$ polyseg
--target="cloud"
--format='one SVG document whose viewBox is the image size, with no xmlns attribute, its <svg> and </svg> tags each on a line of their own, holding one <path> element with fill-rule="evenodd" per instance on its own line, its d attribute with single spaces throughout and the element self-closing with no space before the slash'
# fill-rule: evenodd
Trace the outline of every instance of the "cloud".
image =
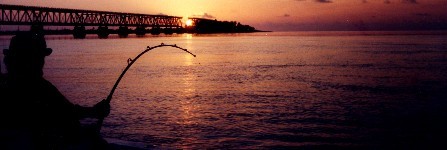
<svg viewBox="0 0 447 150">
<path fill-rule="evenodd" d="M 290 17 L 290 15 L 288 14 L 284 14 L 283 17 Z"/>
<path fill-rule="evenodd" d="M 314 0 L 315 2 L 322 3 L 332 3 L 332 0 Z M 303 1 L 307 1 L 305 0 L 293 0 L 295 1 L 302 2 Z"/>
<path fill-rule="evenodd" d="M 204 13 L 203 16 L 205 18 L 215 18 L 215 17 L 207 13 Z"/>
<path fill-rule="evenodd" d="M 204 18 L 210 19 L 214 19 L 215 17 L 207 13 L 205 13 L 201 15 L 193 15 L 193 17 Z"/>
<path fill-rule="evenodd" d="M 402 0 L 403 3 L 407 3 L 416 4 L 418 3 L 417 0 Z"/>
<path fill-rule="evenodd" d="M 316 2 L 323 3 L 332 3 L 332 1 L 330 0 L 315 0 Z"/>
<path fill-rule="evenodd" d="M 427 17 L 432 16 L 430 14 L 426 13 L 415 13 L 412 15 L 423 17 Z"/>
<path fill-rule="evenodd" d="M 417 4 L 418 4 L 417 0 L 401 0 L 402 3 Z M 389 0 L 384 0 L 383 2 L 386 4 L 391 4 L 391 1 Z M 368 3 L 368 0 L 362 0 L 362 3 Z M 328 1 L 330 0 L 326 0 Z"/>
</svg>

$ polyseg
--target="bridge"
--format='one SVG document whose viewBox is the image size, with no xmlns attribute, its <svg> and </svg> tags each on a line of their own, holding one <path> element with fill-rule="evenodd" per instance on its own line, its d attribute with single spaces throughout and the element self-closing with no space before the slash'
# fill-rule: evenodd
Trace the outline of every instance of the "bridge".
<svg viewBox="0 0 447 150">
<path fill-rule="evenodd" d="M 178 33 L 183 31 L 182 17 L 162 15 L 154 15 L 131 13 L 87 10 L 43 7 L 28 6 L 12 5 L 0 4 L 0 25 L 30 25 L 34 28 L 43 31 L 43 26 L 70 26 L 74 28 L 71 31 L 75 38 L 85 38 L 86 34 L 96 33 L 100 37 L 106 38 L 111 33 L 116 33 L 124 37 L 131 33 L 134 33 L 138 35 L 143 35 L 147 33 L 155 34 L 159 34 L 162 32 L 166 34 Z M 98 28 L 95 30 L 86 30 L 85 26 L 94 26 Z M 118 28 L 116 31 L 108 28 L 113 27 Z"/>
</svg>

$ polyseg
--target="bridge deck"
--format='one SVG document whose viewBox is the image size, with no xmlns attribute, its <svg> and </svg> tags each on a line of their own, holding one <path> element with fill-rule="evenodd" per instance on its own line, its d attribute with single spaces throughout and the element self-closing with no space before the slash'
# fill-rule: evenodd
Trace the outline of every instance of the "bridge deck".
<svg viewBox="0 0 447 150">
<path fill-rule="evenodd" d="M 160 15 L 153 15 L 132 13 L 112 12 L 106 11 L 84 10 L 76 9 L 54 8 L 30 6 L 10 5 L 0 4 L 0 25 L 31 25 L 36 24 L 54 26 L 123 26 L 146 27 L 178 28 L 183 27 L 182 18 L 183 17 Z"/>
</svg>

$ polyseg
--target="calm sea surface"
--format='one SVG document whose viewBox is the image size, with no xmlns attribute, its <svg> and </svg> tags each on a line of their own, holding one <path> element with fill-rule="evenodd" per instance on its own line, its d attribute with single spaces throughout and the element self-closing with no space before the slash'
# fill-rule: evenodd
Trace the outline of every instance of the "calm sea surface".
<svg viewBox="0 0 447 150">
<path fill-rule="evenodd" d="M 156 49 L 144 55 L 132 67 L 124 77 L 114 94 L 111 104 L 111 113 L 105 120 L 101 133 L 104 137 L 141 143 L 148 148 L 163 149 L 267 149 L 290 148 L 352 148 L 356 149 L 409 148 L 424 149 L 445 146 L 441 143 L 447 138 L 447 32 L 268 32 L 266 33 L 194 35 L 186 34 L 168 36 L 164 35 L 139 37 L 98 39 L 94 36 L 84 39 L 73 39 L 69 36 L 47 36 L 47 46 L 53 49 L 53 54 L 46 58 L 45 73 L 44 77 L 51 81 L 71 102 L 85 106 L 90 106 L 106 98 L 116 80 L 126 66 L 128 58 L 133 58 L 149 46 L 155 46 L 161 43 L 174 44 L 187 49 L 196 54 L 196 58 L 180 50 L 166 47 Z M 0 48 L 8 48 L 10 37 L 1 37 Z M 1 71 L 6 72 L 3 65 Z"/>
</svg>

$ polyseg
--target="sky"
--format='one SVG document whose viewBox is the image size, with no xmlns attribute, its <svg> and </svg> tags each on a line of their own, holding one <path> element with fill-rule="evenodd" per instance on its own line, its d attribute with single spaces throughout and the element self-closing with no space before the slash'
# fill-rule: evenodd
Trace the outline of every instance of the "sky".
<svg viewBox="0 0 447 150">
<path fill-rule="evenodd" d="M 152 14 L 161 14 L 173 16 L 192 17 L 200 17 L 225 21 L 235 21 L 255 27 L 256 29 L 274 31 L 320 30 L 424 30 L 447 29 L 447 0 L 0 0 L 0 4 L 15 4 L 19 5 L 52 7 L 121 12 Z"/>
</svg>

